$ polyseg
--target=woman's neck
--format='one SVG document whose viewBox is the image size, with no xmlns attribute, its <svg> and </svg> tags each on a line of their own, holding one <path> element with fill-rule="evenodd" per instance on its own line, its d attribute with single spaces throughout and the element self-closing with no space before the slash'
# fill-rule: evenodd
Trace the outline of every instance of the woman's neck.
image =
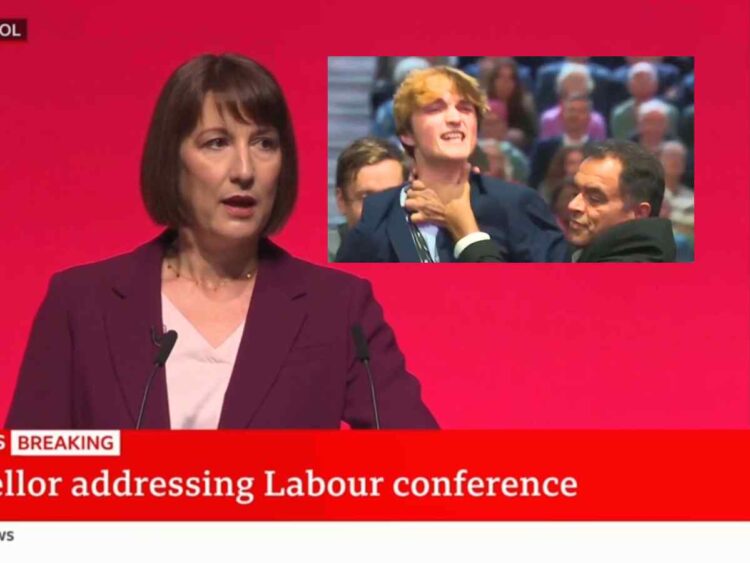
<svg viewBox="0 0 750 563">
<path fill-rule="evenodd" d="M 176 241 L 174 256 L 176 267 L 181 275 L 186 275 L 198 283 L 215 284 L 230 280 L 237 280 L 246 278 L 249 274 L 254 273 L 257 267 L 258 241 L 239 240 L 235 241 L 229 241 L 215 237 L 198 235 L 190 228 L 181 228 L 178 233 Z"/>
</svg>

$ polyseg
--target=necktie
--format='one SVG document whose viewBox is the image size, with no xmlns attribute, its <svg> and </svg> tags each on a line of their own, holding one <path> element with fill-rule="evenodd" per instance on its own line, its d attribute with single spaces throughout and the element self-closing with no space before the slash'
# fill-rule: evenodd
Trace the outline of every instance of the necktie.
<svg viewBox="0 0 750 563">
<path fill-rule="evenodd" d="M 426 242 L 423 236 L 416 225 L 409 221 L 409 227 L 412 238 L 415 245 L 420 262 L 425 263 L 432 263 L 434 262 Z"/>
</svg>

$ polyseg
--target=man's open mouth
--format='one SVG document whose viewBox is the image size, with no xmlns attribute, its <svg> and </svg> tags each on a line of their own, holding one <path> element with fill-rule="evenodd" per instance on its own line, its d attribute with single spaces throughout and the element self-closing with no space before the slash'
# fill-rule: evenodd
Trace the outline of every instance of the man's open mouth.
<svg viewBox="0 0 750 563">
<path fill-rule="evenodd" d="M 442 140 L 449 141 L 463 141 L 465 138 L 465 133 L 458 131 L 450 131 L 452 132 L 443 133 L 440 137 Z"/>
</svg>

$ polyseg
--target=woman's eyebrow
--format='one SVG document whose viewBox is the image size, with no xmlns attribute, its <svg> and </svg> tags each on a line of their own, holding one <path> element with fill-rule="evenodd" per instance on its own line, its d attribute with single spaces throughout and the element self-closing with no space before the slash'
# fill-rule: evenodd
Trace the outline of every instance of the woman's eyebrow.
<svg viewBox="0 0 750 563">
<path fill-rule="evenodd" d="M 198 133 L 198 135 L 202 135 L 206 133 L 215 133 L 228 134 L 228 130 L 224 127 L 208 127 L 210 128 L 201 129 Z"/>
<path fill-rule="evenodd" d="M 253 134 L 256 135 L 260 134 L 277 133 L 276 129 L 271 126 L 264 125 L 260 126 L 257 126 Z"/>
</svg>

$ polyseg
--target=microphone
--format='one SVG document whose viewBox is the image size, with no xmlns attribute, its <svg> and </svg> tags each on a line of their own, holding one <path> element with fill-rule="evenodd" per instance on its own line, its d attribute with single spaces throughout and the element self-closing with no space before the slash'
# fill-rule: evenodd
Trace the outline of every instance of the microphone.
<svg viewBox="0 0 750 563">
<path fill-rule="evenodd" d="M 168 330 L 162 337 L 159 344 L 159 349 L 153 363 L 159 367 L 163 367 L 172 351 L 176 342 L 178 336 L 176 331 L 172 330 Z"/>
<path fill-rule="evenodd" d="M 381 427 L 374 383 L 369 363 L 370 357 L 368 344 L 361 327 L 359 324 L 352 326 L 352 335 L 355 346 L 355 353 L 358 360 L 362 362 L 366 370 L 371 393 L 371 398 L 374 416 L 375 427 L 378 431 Z"/>
<path fill-rule="evenodd" d="M 173 330 L 168 330 L 159 340 L 157 344 L 159 348 L 153 362 L 153 368 L 147 382 L 144 392 L 136 424 L 136 430 L 139 430 L 141 427 L 147 401 L 151 386 L 155 375 L 159 368 L 163 367 L 172 351 L 178 337 L 177 332 Z M 154 332 L 152 328 L 152 339 L 154 336 Z"/>
</svg>

